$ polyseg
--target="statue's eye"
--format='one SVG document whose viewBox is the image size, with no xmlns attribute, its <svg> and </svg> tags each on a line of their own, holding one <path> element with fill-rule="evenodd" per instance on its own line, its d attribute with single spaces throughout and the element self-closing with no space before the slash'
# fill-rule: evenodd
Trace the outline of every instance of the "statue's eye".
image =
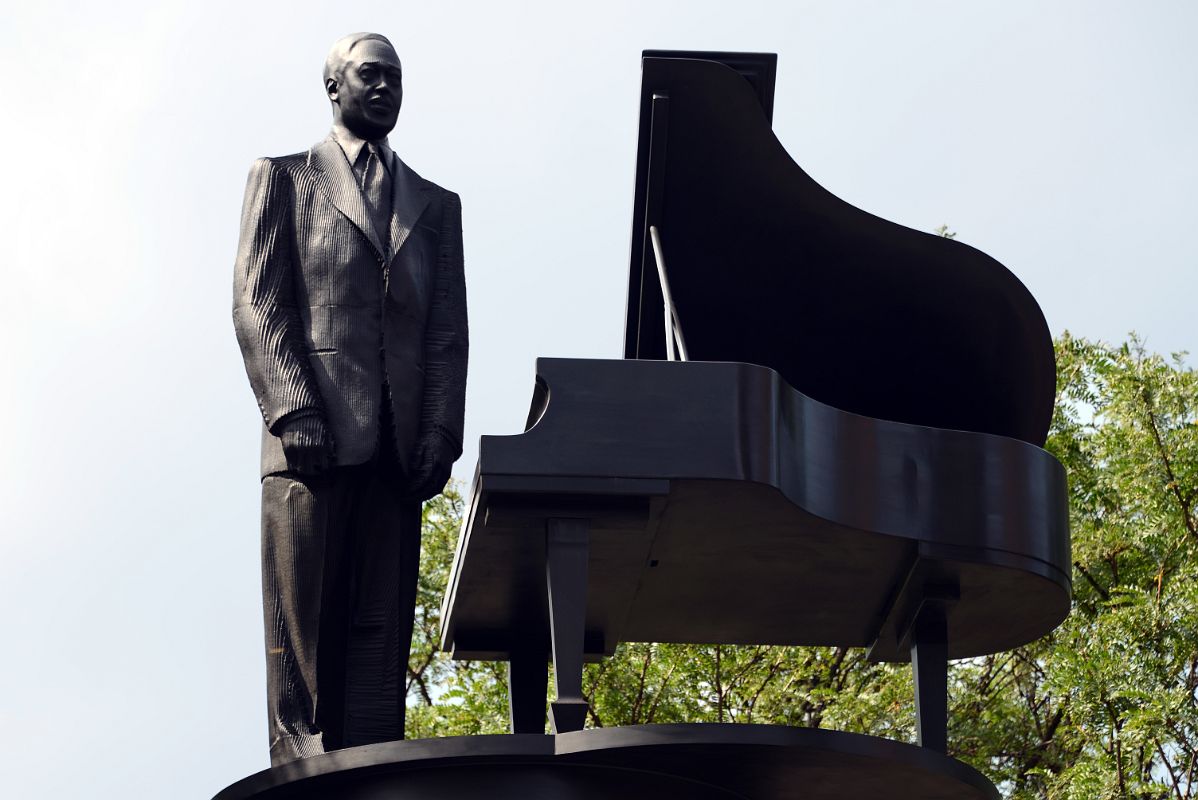
<svg viewBox="0 0 1198 800">
<path fill-rule="evenodd" d="M 363 67 L 359 73 L 361 78 L 365 81 L 370 82 L 375 80 L 379 74 L 374 68 L 368 67 Z"/>
</svg>

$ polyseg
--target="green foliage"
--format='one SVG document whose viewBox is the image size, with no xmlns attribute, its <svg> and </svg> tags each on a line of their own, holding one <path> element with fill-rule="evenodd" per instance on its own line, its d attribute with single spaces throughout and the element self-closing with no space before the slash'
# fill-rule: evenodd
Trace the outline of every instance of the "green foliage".
<svg viewBox="0 0 1198 800">
<path fill-rule="evenodd" d="M 441 603 L 452 562 L 463 509 L 463 501 L 458 487 L 452 484 L 445 492 L 424 505 L 420 572 L 415 623 L 408 674 L 408 700 L 406 735 L 410 738 L 501 733 L 507 730 L 506 664 L 495 662 L 453 662 L 439 650 Z"/>
<path fill-rule="evenodd" d="M 1137 339 L 1116 348 L 1065 335 L 1057 342 L 1058 396 L 1048 447 L 1068 470 L 1074 557 L 1074 611 L 1054 634 L 1019 650 L 955 663 L 950 673 L 950 750 L 986 773 L 1012 800 L 1093 800 L 1097 798 L 1198 798 L 1198 514 L 1198 377 L 1177 356 L 1170 361 L 1147 352 Z M 912 741 L 915 733 L 910 669 L 869 663 L 861 650 L 839 648 L 743 647 L 625 643 L 611 659 L 587 667 L 584 686 L 591 704 L 590 727 L 669 722 L 731 721 L 832 728 Z M 409 735 L 430 737 L 506 730 L 505 664 L 453 663 L 436 652 L 441 596 L 453 554 L 462 507 L 459 493 L 453 491 L 426 506 L 419 606 L 409 685 Z"/>
<path fill-rule="evenodd" d="M 1049 447 L 1068 469 L 1075 566 L 1073 614 L 1048 642 L 1030 648 L 1040 668 L 1034 690 L 1062 721 L 1041 743 L 1045 755 L 1022 797 L 1072 798 L 1089 786 L 1088 797 L 1193 798 L 1198 742 L 1198 521 L 1198 377 L 1176 356 L 1170 361 L 1147 352 L 1137 339 L 1116 348 L 1064 335 L 1057 344 L 1058 400 Z"/>
</svg>

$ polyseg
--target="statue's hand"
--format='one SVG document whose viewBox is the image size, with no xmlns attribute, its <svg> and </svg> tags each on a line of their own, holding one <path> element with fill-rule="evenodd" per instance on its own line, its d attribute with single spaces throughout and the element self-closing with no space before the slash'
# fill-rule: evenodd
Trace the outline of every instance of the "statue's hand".
<svg viewBox="0 0 1198 800">
<path fill-rule="evenodd" d="M 427 500 L 442 492 L 450 477 L 452 465 L 452 459 L 448 458 L 443 448 L 426 445 L 422 447 L 417 470 L 415 474 L 415 482 L 409 495 L 414 499 L 421 500 Z"/>
<path fill-rule="evenodd" d="M 333 445 L 324 419 L 320 415 L 312 414 L 285 423 L 279 434 L 289 469 L 301 474 L 310 475 L 319 474 L 332 465 Z"/>
</svg>

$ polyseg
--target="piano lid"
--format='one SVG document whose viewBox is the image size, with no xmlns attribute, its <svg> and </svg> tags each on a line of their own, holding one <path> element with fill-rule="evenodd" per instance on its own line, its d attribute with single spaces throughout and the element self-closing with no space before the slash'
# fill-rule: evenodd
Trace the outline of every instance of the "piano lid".
<svg viewBox="0 0 1198 800">
<path fill-rule="evenodd" d="M 776 55 L 645 51 L 624 358 L 666 358 L 663 300 L 648 229 L 659 228 L 674 302 L 691 360 L 749 362 L 774 368 L 796 389 L 828 405 L 871 417 L 927 426 L 997 434 L 1044 444 L 1055 394 L 1055 364 L 1051 337 L 1039 306 L 1019 280 L 994 259 L 965 244 L 900 226 L 862 211 L 823 189 L 792 160 L 770 129 Z"/>
</svg>

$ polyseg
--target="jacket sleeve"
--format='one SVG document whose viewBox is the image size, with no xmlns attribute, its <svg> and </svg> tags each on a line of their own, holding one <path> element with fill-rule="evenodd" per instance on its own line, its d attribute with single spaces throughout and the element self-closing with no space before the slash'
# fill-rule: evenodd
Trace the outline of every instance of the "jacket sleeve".
<svg viewBox="0 0 1198 800">
<path fill-rule="evenodd" d="M 294 257 L 293 188 L 288 175 L 268 159 L 258 159 L 250 170 L 243 207 L 233 289 L 233 320 L 248 377 L 268 429 L 277 434 L 277 425 L 283 418 L 322 413 L 319 395 L 310 366 L 294 290 Z"/>
<path fill-rule="evenodd" d="M 462 240 L 461 205 L 459 196 L 446 190 L 442 196 L 442 216 L 437 264 L 425 335 L 425 377 L 421 432 L 422 446 L 443 452 L 455 461 L 462 453 L 466 379 L 468 355 L 468 328 Z"/>
</svg>

